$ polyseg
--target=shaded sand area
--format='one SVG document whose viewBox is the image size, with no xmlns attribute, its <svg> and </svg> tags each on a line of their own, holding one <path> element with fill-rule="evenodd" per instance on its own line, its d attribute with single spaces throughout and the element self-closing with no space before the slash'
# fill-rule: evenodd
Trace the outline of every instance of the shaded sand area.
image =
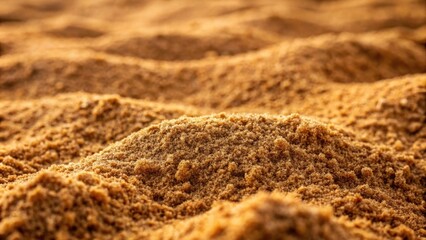
<svg viewBox="0 0 426 240">
<path fill-rule="evenodd" d="M 70 1 L 48 0 L 0 0 L 0 239 L 331 239 L 424 239 L 426 233 L 426 2 L 411 0 L 274 1 L 118 0 Z"/>
</svg>

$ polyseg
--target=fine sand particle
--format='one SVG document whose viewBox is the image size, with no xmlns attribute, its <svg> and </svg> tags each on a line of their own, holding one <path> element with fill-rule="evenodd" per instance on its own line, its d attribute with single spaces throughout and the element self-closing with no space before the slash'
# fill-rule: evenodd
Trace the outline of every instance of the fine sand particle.
<svg viewBox="0 0 426 240">
<path fill-rule="evenodd" d="M 424 1 L 409 0 L 275 1 L 264 0 L 244 1 L 79 0 L 73 1 L 47 0 L 15 0 L 2 5 L 0 0 L 0 239 L 253 239 L 426 239 L 426 14 Z"/>
</svg>

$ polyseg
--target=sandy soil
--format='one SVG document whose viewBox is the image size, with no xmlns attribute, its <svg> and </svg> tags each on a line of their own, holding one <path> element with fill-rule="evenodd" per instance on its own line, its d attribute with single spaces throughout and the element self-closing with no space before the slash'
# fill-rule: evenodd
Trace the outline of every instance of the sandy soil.
<svg viewBox="0 0 426 240">
<path fill-rule="evenodd" d="M 426 239 L 426 3 L 421 0 L 351 0 L 333 1 L 209 0 L 91 0 L 0 0 L 0 239 L 398 239 Z"/>
</svg>

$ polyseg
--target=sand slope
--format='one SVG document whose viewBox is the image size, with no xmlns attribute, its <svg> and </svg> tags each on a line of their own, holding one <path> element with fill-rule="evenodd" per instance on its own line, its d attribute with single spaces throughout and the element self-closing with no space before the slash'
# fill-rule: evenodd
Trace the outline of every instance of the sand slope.
<svg viewBox="0 0 426 240">
<path fill-rule="evenodd" d="M 425 198 L 426 160 L 426 15 L 424 1 L 409 0 L 279 1 L 227 1 L 97 0 L 93 1 L 19 0 L 3 4 L 0 3 L 0 239 L 398 239 L 420 239 L 426 237 Z"/>
</svg>

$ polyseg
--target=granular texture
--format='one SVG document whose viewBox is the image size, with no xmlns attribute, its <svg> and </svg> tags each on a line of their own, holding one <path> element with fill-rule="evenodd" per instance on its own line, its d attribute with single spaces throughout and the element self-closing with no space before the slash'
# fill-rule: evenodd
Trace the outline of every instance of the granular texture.
<svg viewBox="0 0 426 240">
<path fill-rule="evenodd" d="M 356 231 L 348 227 L 344 226 L 342 222 L 334 218 L 330 209 L 326 208 L 308 206 L 293 198 L 284 195 L 276 194 L 266 195 L 265 193 L 256 195 L 250 199 L 237 204 L 223 204 L 214 208 L 209 212 L 204 215 L 183 222 L 177 225 L 169 225 L 156 231 L 152 236 L 164 239 L 173 239 L 178 238 L 193 239 L 197 239 L 201 236 L 206 238 L 227 239 L 306 239 L 312 238 L 331 239 L 356 239 L 362 236 L 371 238 L 375 235 L 366 235 L 362 230 Z"/>
<path fill-rule="evenodd" d="M 136 101 L 108 95 L 101 96 L 78 93 L 62 95 L 55 98 L 46 98 L 30 102 L 14 101 L 8 101 L 0 102 L 1 113 L 0 118 L 4 118 L 0 124 L 3 130 L 0 140 L 3 144 L 0 150 L 0 168 L 1 174 L 0 183 L 10 182 L 25 174 L 36 172 L 53 164 L 60 164 L 78 160 L 81 158 L 97 152 L 109 144 L 119 140 L 136 131 L 150 125 L 166 119 L 176 118 L 183 115 L 197 115 L 197 111 L 188 107 L 165 105 L 143 101 Z"/>
<path fill-rule="evenodd" d="M 324 239 L 426 239 L 426 18 L 426 2 L 419 0 L 302 0 L 298 1 L 244 0 L 197 1 L 123 0 L 62 1 L 58 0 L 0 0 L 0 239 Z"/>
<path fill-rule="evenodd" d="M 53 165 L 48 170 L 34 175 L 28 182 L 4 184 L 5 194 L 1 199 L 2 207 L 2 234 L 19 235 L 25 238 L 71 234 L 75 237 L 99 237 L 103 234 L 126 236 L 122 229 L 155 229 L 208 211 L 216 201 L 226 200 L 237 202 L 259 191 L 277 191 L 296 194 L 305 202 L 323 206 L 332 206 L 335 216 L 346 216 L 345 221 L 365 221 L 370 233 L 385 236 L 413 237 L 422 232 L 422 227 L 426 222 L 423 216 L 422 180 L 425 176 L 424 167 L 412 157 L 396 155 L 392 150 L 357 141 L 353 135 L 342 130 L 296 115 L 284 117 L 268 115 L 218 115 L 165 121 L 142 130 L 84 160 L 64 165 Z M 78 219 L 69 223 L 64 211 Z M 360 226 L 347 224 L 357 232 Z"/>
</svg>

